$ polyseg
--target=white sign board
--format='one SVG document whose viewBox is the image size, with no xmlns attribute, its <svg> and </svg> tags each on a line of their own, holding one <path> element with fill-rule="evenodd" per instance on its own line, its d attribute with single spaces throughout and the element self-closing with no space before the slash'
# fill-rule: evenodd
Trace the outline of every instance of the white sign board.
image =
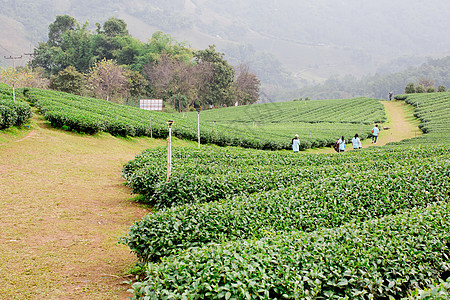
<svg viewBox="0 0 450 300">
<path fill-rule="evenodd" d="M 163 100 L 161 99 L 141 99 L 140 102 L 140 108 L 146 110 L 158 111 L 162 111 L 163 105 Z"/>
</svg>

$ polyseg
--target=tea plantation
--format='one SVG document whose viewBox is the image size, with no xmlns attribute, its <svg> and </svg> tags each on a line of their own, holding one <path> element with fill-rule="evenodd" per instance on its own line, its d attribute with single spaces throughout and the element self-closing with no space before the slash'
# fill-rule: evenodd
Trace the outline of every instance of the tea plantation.
<svg viewBox="0 0 450 300">
<path fill-rule="evenodd" d="M 450 282 L 450 93 L 401 95 L 397 98 L 415 107 L 413 114 L 422 121 L 420 127 L 425 134 L 417 138 L 380 147 L 330 154 L 293 153 L 289 151 L 266 151 L 289 149 L 293 134 L 299 134 L 302 148 L 329 146 L 341 135 L 352 136 L 357 132 L 364 138 L 369 136 L 373 123 L 385 121 L 383 105 L 378 100 L 365 98 L 278 103 L 216 109 L 200 112 L 201 133 L 202 148 L 173 148 L 172 173 L 168 181 L 166 174 L 166 147 L 146 150 L 123 166 L 123 176 L 132 192 L 139 195 L 136 199 L 152 207 L 153 211 L 133 224 L 120 240 L 137 256 L 138 264 L 146 273 L 130 286 L 135 299 L 448 299 Z M 100 100 L 38 89 L 16 90 L 16 102 L 12 101 L 12 89 L 0 84 L 0 130 L 22 124 L 30 118 L 32 105 L 55 127 L 90 134 L 107 131 L 113 135 L 167 137 L 167 120 L 174 119 L 173 134 L 179 138 L 197 140 L 197 112 L 174 114 L 145 111 Z"/>
<path fill-rule="evenodd" d="M 374 122 L 381 122 L 385 119 L 383 106 L 377 99 L 361 98 L 354 99 L 309 101 L 306 105 L 294 101 L 278 104 L 257 104 L 248 108 L 234 107 L 203 111 L 200 114 L 201 143 L 209 143 L 224 146 L 237 146 L 249 148 L 274 150 L 291 148 L 290 142 L 294 134 L 299 134 L 301 142 L 301 149 L 316 147 L 331 146 L 341 135 L 352 136 L 358 132 L 363 139 L 368 136 Z M 133 107 L 115 104 L 102 100 L 72 95 L 60 92 L 32 89 L 25 89 L 24 93 L 27 99 L 32 102 L 53 126 L 90 134 L 94 134 L 101 131 L 123 136 L 148 136 L 159 138 L 167 138 L 167 120 L 174 120 L 173 135 L 182 139 L 197 140 L 197 112 L 173 114 L 146 111 Z"/>
<path fill-rule="evenodd" d="M 450 202 L 450 134 L 450 93 L 409 95 L 404 101 L 418 104 L 414 114 L 423 121 L 421 128 L 426 134 L 418 138 L 385 146 L 340 154 L 296 154 L 289 152 L 272 152 L 235 148 L 205 147 L 198 149 L 173 149 L 173 175 L 168 182 L 165 176 L 165 149 L 147 150 L 124 166 L 123 175 L 134 192 L 142 195 L 141 199 L 158 209 L 131 226 L 127 235 L 121 239 L 146 267 L 146 279 L 134 283 L 132 289 L 136 299 L 418 299 L 434 294 L 436 299 L 447 299 L 450 270 Z"/>
<path fill-rule="evenodd" d="M 13 126 L 19 126 L 23 124 L 31 118 L 32 112 L 30 105 L 21 98 L 20 94 L 18 94 L 14 103 L 13 98 L 12 88 L 4 84 L 0 84 L 0 130 L 12 127 Z"/>
</svg>

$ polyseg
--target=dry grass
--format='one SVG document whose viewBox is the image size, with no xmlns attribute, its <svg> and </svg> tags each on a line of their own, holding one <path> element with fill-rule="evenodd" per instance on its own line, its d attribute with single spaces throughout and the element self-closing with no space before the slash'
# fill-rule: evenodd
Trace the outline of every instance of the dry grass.
<svg viewBox="0 0 450 300">
<path fill-rule="evenodd" d="M 44 121 L 35 117 L 29 131 L 10 130 L 0 134 L 0 204 L 2 233 L 0 237 L 0 299 L 126 299 L 128 286 L 123 284 L 126 271 L 135 263 L 135 258 L 126 246 L 117 244 L 119 238 L 135 220 L 140 219 L 147 211 L 130 201 L 129 189 L 123 185 L 121 174 L 122 165 L 146 148 L 163 145 L 164 141 L 145 138 L 118 138 L 105 134 L 90 136 L 64 132 L 50 128 Z"/>
</svg>

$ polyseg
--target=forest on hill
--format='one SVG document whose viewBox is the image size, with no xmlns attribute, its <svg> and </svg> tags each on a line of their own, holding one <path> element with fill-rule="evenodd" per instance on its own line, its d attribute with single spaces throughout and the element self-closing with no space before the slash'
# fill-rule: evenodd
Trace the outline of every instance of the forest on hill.
<svg viewBox="0 0 450 300">
<path fill-rule="evenodd" d="M 48 88 L 69 93 L 99 98 L 118 103 L 139 106 L 139 99 L 145 98 L 162 99 L 179 112 L 210 107 L 250 104 L 259 100 L 260 81 L 245 65 L 231 66 L 224 58 L 224 54 L 216 51 L 215 46 L 211 45 L 205 50 L 195 50 L 184 44 L 161 32 L 155 32 L 147 43 L 142 42 L 129 34 L 125 21 L 115 18 L 110 18 L 102 24 L 97 23 L 96 31 L 92 31 L 69 15 L 62 15 L 49 25 L 48 42 L 40 42 L 34 53 L 28 68 L 0 70 L 0 81 L 16 87 L 33 87 Z M 37 78 L 35 83 L 30 82 L 29 78 Z"/>
<path fill-rule="evenodd" d="M 359 79 L 352 75 L 340 76 L 333 76 L 320 85 L 306 87 L 293 91 L 289 91 L 284 94 L 286 99 L 291 99 L 308 97 L 312 99 L 333 99 L 354 97 L 358 96 L 373 97 L 383 99 L 387 99 L 390 90 L 395 94 L 401 94 L 405 93 L 405 89 L 408 84 L 423 85 L 425 91 L 429 88 L 433 91 L 438 91 L 439 87 L 446 89 L 450 87 L 450 55 L 440 59 L 430 59 L 425 63 L 417 67 L 410 67 L 404 70 L 392 73 L 380 73 L 365 76 Z"/>
<path fill-rule="evenodd" d="M 426 61 L 428 56 L 435 59 L 448 55 L 450 39 L 442 34 L 450 25 L 450 3 L 440 0 L 423 2 L 375 0 L 361 2 L 356 0 L 336 1 L 325 0 L 292 2 L 285 0 L 244 1 L 190 0 L 163 1 L 159 0 L 135 0 L 131 2 L 120 0 L 94 1 L 63 1 L 37 0 L 30 4 L 23 0 L 2 0 L 0 39 L 0 56 L 30 52 L 38 43 L 47 41 L 48 25 L 54 21 L 57 15 L 70 14 L 82 24 L 88 22 L 88 29 L 95 30 L 96 23 L 102 23 L 111 17 L 121 18 L 127 23 L 131 35 L 145 42 L 158 30 L 173 36 L 176 40 L 189 43 L 196 49 L 205 48 L 212 44 L 217 45 L 217 50 L 224 53 L 227 60 L 234 65 L 246 63 L 261 81 L 265 100 L 284 100 L 279 92 L 322 83 L 328 79 L 334 80 L 338 76 L 353 75 L 357 80 L 370 74 L 401 71 L 410 66 L 418 66 Z M 11 61 L 1 60 L 1 66 L 8 66 Z"/>
</svg>

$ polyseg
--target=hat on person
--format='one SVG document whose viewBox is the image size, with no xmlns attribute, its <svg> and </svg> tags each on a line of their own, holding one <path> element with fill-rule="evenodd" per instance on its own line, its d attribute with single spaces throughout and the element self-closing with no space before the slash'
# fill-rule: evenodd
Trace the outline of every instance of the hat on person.
<svg viewBox="0 0 450 300">
<path fill-rule="evenodd" d="M 295 138 L 298 138 L 299 137 L 298 134 L 295 134 Z"/>
</svg>

